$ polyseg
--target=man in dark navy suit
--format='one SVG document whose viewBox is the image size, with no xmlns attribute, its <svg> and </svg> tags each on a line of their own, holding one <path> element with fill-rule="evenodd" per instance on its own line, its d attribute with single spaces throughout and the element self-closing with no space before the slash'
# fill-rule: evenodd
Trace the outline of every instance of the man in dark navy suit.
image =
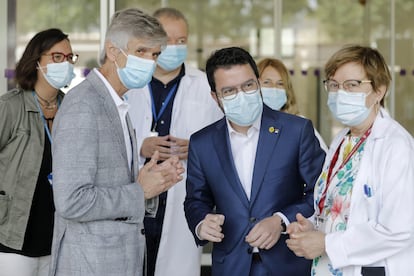
<svg viewBox="0 0 414 276">
<path fill-rule="evenodd" d="M 214 242 L 212 257 L 212 275 L 274 275 L 293 276 L 310 274 L 310 261 L 295 256 L 286 246 L 284 233 L 287 224 L 294 220 L 298 211 L 308 217 L 313 214 L 313 187 L 321 171 L 325 155 L 315 135 L 311 121 L 300 117 L 272 110 L 263 104 L 258 78 L 259 74 L 255 63 L 249 52 L 237 47 L 232 47 L 215 51 L 207 61 L 206 70 L 213 97 L 226 115 L 223 119 L 203 129 L 191 136 L 189 148 L 187 175 L 187 196 L 184 204 L 187 221 L 198 245 L 204 245 L 209 241 Z"/>
</svg>

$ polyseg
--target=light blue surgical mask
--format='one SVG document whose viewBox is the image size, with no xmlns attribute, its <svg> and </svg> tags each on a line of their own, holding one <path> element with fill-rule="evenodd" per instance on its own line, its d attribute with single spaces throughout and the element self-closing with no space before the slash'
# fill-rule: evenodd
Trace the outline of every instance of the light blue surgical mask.
<svg viewBox="0 0 414 276">
<path fill-rule="evenodd" d="M 268 106 L 274 110 L 279 110 L 286 104 L 287 100 L 286 90 L 282 89 L 273 87 L 272 88 L 266 87 L 261 87 L 261 90 L 263 98 L 263 102 Z"/>
<path fill-rule="evenodd" d="M 120 79 L 122 83 L 126 88 L 130 89 L 134 89 L 141 88 L 147 85 L 151 80 L 156 67 L 156 65 L 153 60 L 141 58 L 133 55 L 127 55 L 120 49 L 123 54 L 127 57 L 127 61 L 124 68 L 119 68 L 116 62 L 115 63 L 117 67 L 117 72 Z"/>
<path fill-rule="evenodd" d="M 171 71 L 177 68 L 183 64 L 187 56 L 187 45 L 167 45 L 165 49 L 162 51 L 157 60 L 157 64 L 163 69 L 166 71 Z"/>
<path fill-rule="evenodd" d="M 45 73 L 43 69 L 46 67 L 41 67 L 39 63 L 38 64 L 38 68 L 42 73 L 48 83 L 53 87 L 57 89 L 60 89 L 66 86 L 70 85 L 71 82 L 76 75 L 74 73 L 74 68 L 73 64 L 72 64 L 67 61 L 63 61 L 65 62 L 57 63 L 50 63 L 46 65 L 47 72 Z"/>
<path fill-rule="evenodd" d="M 356 126 L 362 123 L 369 115 L 371 111 L 373 105 L 369 108 L 366 107 L 366 98 L 371 92 L 367 94 L 362 92 L 347 92 L 343 90 L 339 90 L 336 92 L 329 92 L 328 97 L 327 103 L 329 108 L 333 115 L 338 121 L 347 126 Z"/>
<path fill-rule="evenodd" d="M 252 125 L 255 120 L 261 115 L 263 108 L 263 102 L 259 90 L 255 90 L 257 91 L 250 93 L 241 92 L 237 93 L 236 97 L 232 99 L 228 100 L 221 99 L 221 100 L 226 118 L 229 120 L 240 126 L 248 126 Z"/>
</svg>

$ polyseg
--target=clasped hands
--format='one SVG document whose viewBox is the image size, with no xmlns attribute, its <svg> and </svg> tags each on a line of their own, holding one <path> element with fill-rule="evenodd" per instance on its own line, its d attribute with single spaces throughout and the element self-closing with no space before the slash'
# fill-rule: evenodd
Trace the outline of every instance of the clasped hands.
<svg viewBox="0 0 414 276">
<path fill-rule="evenodd" d="M 256 247 L 260 249 L 267 250 L 271 248 L 276 244 L 279 239 L 282 230 L 281 223 L 281 218 L 276 215 L 264 219 L 259 222 L 250 230 L 248 234 L 245 238 L 245 242 L 246 242 L 252 247 Z M 213 242 L 221 242 L 225 236 L 222 232 L 222 226 L 224 223 L 225 217 L 221 214 L 207 214 L 197 229 L 198 230 L 197 235 L 202 240 L 207 240 Z"/>
<path fill-rule="evenodd" d="M 173 156 L 159 164 L 157 164 L 160 159 L 159 156 L 160 155 L 158 151 L 155 151 L 151 158 L 151 160 L 142 167 L 139 172 L 137 179 L 143 190 L 145 199 L 153 198 L 158 195 L 167 190 L 177 183 L 183 179 L 182 173 L 184 173 L 184 169 L 182 164 L 177 156 Z"/>
<path fill-rule="evenodd" d="M 148 137 L 144 139 L 141 148 L 140 153 L 142 157 L 148 158 L 152 156 L 156 150 L 159 152 L 159 160 L 163 161 L 173 156 L 177 156 L 181 160 L 186 160 L 188 156 L 188 152 L 189 140 L 185 139 L 178 138 L 171 135 L 166 135 L 164 136 L 160 136 Z"/>
<path fill-rule="evenodd" d="M 285 241 L 288 247 L 288 248 L 294 252 L 296 256 L 301 257 L 308 259 L 313 259 L 320 256 L 325 253 L 325 234 L 322 232 L 315 229 L 313 224 L 307 219 L 302 215 L 299 212 L 296 216 L 297 221 L 290 223 L 286 230 L 289 235 L 289 239 Z"/>
</svg>

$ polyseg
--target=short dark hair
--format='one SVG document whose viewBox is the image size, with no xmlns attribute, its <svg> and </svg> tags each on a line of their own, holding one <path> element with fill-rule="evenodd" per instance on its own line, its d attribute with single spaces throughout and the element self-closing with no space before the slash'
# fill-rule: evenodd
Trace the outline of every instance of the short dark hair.
<svg viewBox="0 0 414 276">
<path fill-rule="evenodd" d="M 249 52 L 239 47 L 229 47 L 227 48 L 219 49 L 211 54 L 206 63 L 206 72 L 209 84 L 212 91 L 216 93 L 216 86 L 214 78 L 214 74 L 217 69 L 222 68 L 228 68 L 235 65 L 240 65 L 249 64 L 253 70 L 257 78 L 259 77 L 257 66 L 253 58 L 249 53 Z"/>
<path fill-rule="evenodd" d="M 38 62 L 43 54 L 50 49 L 56 44 L 64 40 L 64 39 L 68 39 L 68 35 L 63 33 L 60 29 L 52 28 L 40 32 L 35 35 L 29 42 L 26 47 L 21 58 L 16 66 L 16 76 L 15 78 L 18 86 L 25 90 L 34 90 L 35 83 L 37 82 L 37 72 Z"/>
</svg>

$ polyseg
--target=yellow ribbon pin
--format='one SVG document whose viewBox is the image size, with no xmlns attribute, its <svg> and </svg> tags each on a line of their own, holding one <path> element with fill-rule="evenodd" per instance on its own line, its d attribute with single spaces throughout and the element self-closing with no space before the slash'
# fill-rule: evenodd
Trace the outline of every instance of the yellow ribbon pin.
<svg viewBox="0 0 414 276">
<path fill-rule="evenodd" d="M 269 127 L 268 131 L 270 132 L 268 133 L 273 133 L 278 134 L 279 130 L 280 129 L 275 128 L 272 126 L 270 127 Z"/>
</svg>

